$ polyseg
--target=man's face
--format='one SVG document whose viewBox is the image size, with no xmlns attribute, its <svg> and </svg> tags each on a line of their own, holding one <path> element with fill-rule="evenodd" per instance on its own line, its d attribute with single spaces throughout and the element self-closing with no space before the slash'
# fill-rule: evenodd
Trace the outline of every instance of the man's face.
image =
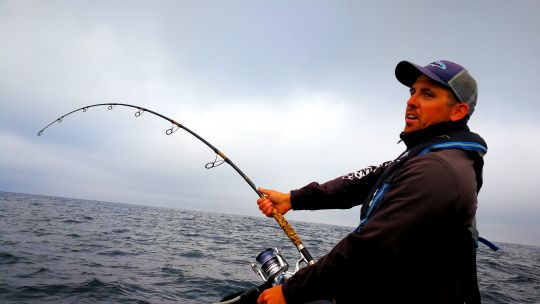
<svg viewBox="0 0 540 304">
<path fill-rule="evenodd" d="M 425 75 L 420 75 L 410 89 L 410 97 L 407 102 L 405 120 L 405 125 L 404 132 L 409 133 L 420 130 L 432 125 L 451 120 L 453 105 L 453 96 L 450 90 L 442 87 Z"/>
</svg>

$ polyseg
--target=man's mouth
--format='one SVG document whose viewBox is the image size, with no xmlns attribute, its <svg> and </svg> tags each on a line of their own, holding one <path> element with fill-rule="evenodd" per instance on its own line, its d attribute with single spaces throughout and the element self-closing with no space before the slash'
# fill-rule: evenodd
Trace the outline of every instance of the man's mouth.
<svg viewBox="0 0 540 304">
<path fill-rule="evenodd" d="M 419 118 L 415 115 L 413 114 L 412 113 L 411 115 L 410 113 L 406 115 L 406 119 L 409 120 L 414 120 Z"/>
</svg>

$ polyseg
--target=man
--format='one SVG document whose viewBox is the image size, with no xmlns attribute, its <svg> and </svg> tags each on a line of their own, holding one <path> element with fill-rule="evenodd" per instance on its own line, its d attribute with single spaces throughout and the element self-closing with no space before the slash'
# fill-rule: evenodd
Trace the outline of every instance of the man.
<svg viewBox="0 0 540 304">
<path fill-rule="evenodd" d="M 467 122 L 474 110 L 477 99 L 477 83 L 465 68 L 450 61 L 440 60 L 423 67 L 406 61 L 399 62 L 395 70 L 396 78 L 411 90 L 406 106 L 404 131 L 399 135 L 408 148 L 396 160 L 355 172 L 321 184 L 311 183 L 300 189 L 285 193 L 272 190 L 259 189 L 266 196 L 257 200 L 260 210 L 269 217 L 274 207 L 283 214 L 291 210 L 343 209 L 362 204 L 360 225 L 313 265 L 302 268 L 282 285 L 275 286 L 261 293 L 257 303 L 301 303 L 319 299 L 332 299 L 339 303 L 481 303 L 476 276 L 476 243 L 473 236 L 475 214 L 477 206 L 477 194 L 482 184 L 483 155 L 487 152 L 487 145 L 480 136 L 469 131 Z"/>
</svg>

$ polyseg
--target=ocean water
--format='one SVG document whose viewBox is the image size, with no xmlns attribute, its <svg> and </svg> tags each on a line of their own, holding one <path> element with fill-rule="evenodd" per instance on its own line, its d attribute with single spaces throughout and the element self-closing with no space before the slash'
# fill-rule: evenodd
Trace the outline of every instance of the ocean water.
<svg viewBox="0 0 540 304">
<path fill-rule="evenodd" d="M 0 303 L 216 303 L 226 295 L 261 284 L 262 280 L 251 270 L 250 264 L 260 252 L 269 247 L 279 247 L 292 267 L 300 255 L 273 219 L 172 209 L 15 193 L 0 192 Z M 478 272 L 483 303 L 540 303 L 540 247 L 498 243 L 502 250 L 494 252 L 482 245 L 479 250 Z M 314 258 L 320 257 L 353 228 L 292 221 L 292 225 Z"/>
</svg>

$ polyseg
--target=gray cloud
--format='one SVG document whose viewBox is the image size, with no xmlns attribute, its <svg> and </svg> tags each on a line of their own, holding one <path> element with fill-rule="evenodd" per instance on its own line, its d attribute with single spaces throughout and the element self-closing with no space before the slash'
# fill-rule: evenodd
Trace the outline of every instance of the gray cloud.
<svg viewBox="0 0 540 304">
<path fill-rule="evenodd" d="M 260 215 L 255 205 L 256 195 L 227 164 L 207 171 L 203 165 L 215 157 L 209 149 L 184 132 L 163 135 L 169 125 L 147 114 L 135 119 L 132 109 L 95 109 L 69 117 L 38 138 L 35 132 L 62 114 L 86 105 L 110 101 L 142 105 L 180 121 L 226 153 L 257 185 L 285 190 L 302 186 L 313 180 L 322 182 L 348 172 L 394 158 L 404 147 L 395 143 L 403 126 L 403 111 L 408 92 L 392 75 L 396 63 L 404 59 L 423 64 L 442 57 L 464 64 L 477 79 L 480 87 L 478 107 L 470 124 L 472 129 L 485 137 L 490 148 L 486 158 L 485 185 L 480 195 L 479 224 L 487 237 L 497 240 L 538 244 L 539 221 L 535 190 L 540 161 L 536 155 L 539 107 L 531 91 L 536 85 L 536 58 L 540 43 L 535 31 L 540 25 L 535 14 L 540 7 L 538 1 L 502 2 L 447 2 L 417 1 L 413 3 L 345 1 L 273 1 L 269 3 L 246 1 L 162 1 L 158 3 L 142 1 L 1 1 L 0 6 L 0 118 L 0 190 L 5 190 L 254 215 Z M 288 213 L 287 218 L 355 226 L 358 219 L 358 210 Z"/>
</svg>

